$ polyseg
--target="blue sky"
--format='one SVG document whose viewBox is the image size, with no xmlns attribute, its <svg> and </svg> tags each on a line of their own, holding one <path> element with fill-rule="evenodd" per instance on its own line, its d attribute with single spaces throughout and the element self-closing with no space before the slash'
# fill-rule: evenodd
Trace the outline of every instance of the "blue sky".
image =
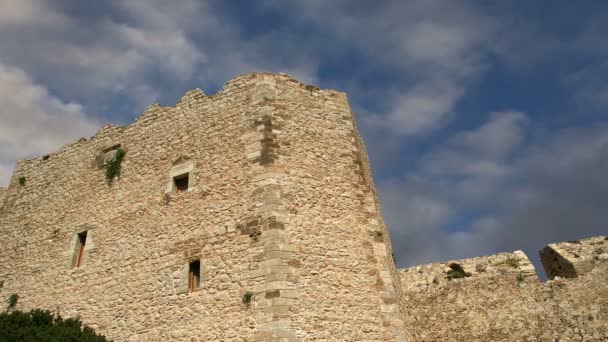
<svg viewBox="0 0 608 342">
<path fill-rule="evenodd" d="M 198 87 L 212 94 L 233 76 L 252 71 L 287 72 L 302 81 L 347 92 L 368 149 L 387 224 L 392 234 L 399 266 L 522 249 L 537 263 L 537 251 L 548 242 L 574 239 L 608 233 L 608 67 L 608 3 L 604 1 L 362 1 L 261 1 L 257 2 L 132 0 L 95 2 L 72 1 L 0 0 L 0 185 L 7 185 L 15 160 L 43 154 L 80 137 L 92 135 L 102 124 L 128 124 L 153 102 L 172 106 L 187 90 Z"/>
</svg>

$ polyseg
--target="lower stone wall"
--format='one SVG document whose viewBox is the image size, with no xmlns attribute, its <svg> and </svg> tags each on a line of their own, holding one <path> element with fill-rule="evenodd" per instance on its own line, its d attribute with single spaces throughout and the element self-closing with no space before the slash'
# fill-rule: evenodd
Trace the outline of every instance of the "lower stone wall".
<svg viewBox="0 0 608 342">
<path fill-rule="evenodd" d="M 414 341 L 608 341 L 608 264 L 600 263 L 589 273 L 579 278 L 569 279 L 560 278 L 543 284 L 539 281 L 532 265 L 522 251 L 484 257 L 431 264 L 400 270 L 403 295 L 401 309 L 409 314 L 404 319 L 412 334 Z"/>
</svg>

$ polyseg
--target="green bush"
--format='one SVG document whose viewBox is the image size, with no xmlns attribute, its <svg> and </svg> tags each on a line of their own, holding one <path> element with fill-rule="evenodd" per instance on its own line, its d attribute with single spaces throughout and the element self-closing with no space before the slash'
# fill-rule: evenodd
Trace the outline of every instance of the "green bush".
<svg viewBox="0 0 608 342">
<path fill-rule="evenodd" d="M 121 165 L 122 159 L 124 158 L 125 152 L 123 149 L 119 148 L 116 152 L 115 156 L 114 156 L 113 160 L 106 165 L 106 179 L 110 185 L 115 177 L 120 177 Z"/>
<path fill-rule="evenodd" d="M 81 321 L 77 319 L 64 319 L 59 315 L 55 315 L 50 312 L 45 310 L 36 309 L 29 312 L 16 311 L 0 313 L 0 342 L 11 341 L 38 342 L 72 341 L 95 342 L 104 342 L 108 341 L 105 337 L 96 333 L 90 328 L 82 325 Z"/>
<path fill-rule="evenodd" d="M 8 303 L 8 308 L 14 308 L 16 306 L 17 302 L 17 301 L 19 297 L 17 294 L 12 294 L 7 301 Z"/>
<path fill-rule="evenodd" d="M 22 176 L 20 177 L 19 177 L 18 181 L 20 186 L 24 186 L 26 182 L 26 178 Z"/>
<path fill-rule="evenodd" d="M 253 297 L 253 293 L 249 291 L 245 292 L 242 298 L 242 302 L 246 305 L 248 306 L 250 304 Z"/>
</svg>

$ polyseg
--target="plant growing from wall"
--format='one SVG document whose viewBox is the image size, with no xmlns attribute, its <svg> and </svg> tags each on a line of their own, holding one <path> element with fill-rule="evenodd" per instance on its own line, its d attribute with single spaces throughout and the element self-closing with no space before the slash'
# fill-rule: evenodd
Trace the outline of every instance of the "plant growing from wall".
<svg viewBox="0 0 608 342">
<path fill-rule="evenodd" d="M 115 177 L 120 177 L 121 167 L 121 163 L 125 155 L 125 151 L 119 147 L 116 151 L 113 160 L 106 165 L 106 179 L 110 185 Z"/>
<path fill-rule="evenodd" d="M 11 309 L 15 307 L 17 303 L 19 297 L 18 295 L 14 293 L 9 297 L 7 301 L 8 303 L 8 309 Z"/>
<path fill-rule="evenodd" d="M 19 177 L 18 181 L 20 186 L 24 186 L 26 182 L 26 178 L 24 176 L 20 176 L 22 177 Z"/>
<path fill-rule="evenodd" d="M 447 279 L 449 280 L 461 278 L 470 277 L 472 274 L 469 272 L 465 272 L 465 271 L 461 265 L 457 263 L 451 263 L 447 266 L 451 269 L 447 271 Z"/>
<path fill-rule="evenodd" d="M 247 306 L 249 306 L 251 302 L 253 297 L 253 293 L 250 291 L 246 291 L 248 292 L 245 292 L 242 298 L 242 302 Z"/>
<path fill-rule="evenodd" d="M 56 238 L 58 235 L 60 230 L 59 229 L 55 229 L 52 233 L 51 237 L 54 238 Z"/>
<path fill-rule="evenodd" d="M 520 272 L 517 276 L 516 279 L 517 283 L 520 284 L 524 281 L 524 277 L 523 273 Z"/>
<path fill-rule="evenodd" d="M 518 268 L 519 266 L 519 260 L 510 256 L 506 259 L 505 264 L 513 268 Z"/>
</svg>

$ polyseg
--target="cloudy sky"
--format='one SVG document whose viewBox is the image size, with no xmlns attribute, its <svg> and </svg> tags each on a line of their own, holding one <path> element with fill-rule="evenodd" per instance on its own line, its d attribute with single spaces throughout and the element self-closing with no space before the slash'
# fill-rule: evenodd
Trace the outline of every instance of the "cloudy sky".
<svg viewBox="0 0 608 342">
<path fill-rule="evenodd" d="M 197 87 L 214 94 L 226 81 L 242 73 L 254 71 L 286 72 L 306 82 L 347 92 L 369 152 L 386 219 L 393 236 L 399 266 L 523 249 L 537 263 L 537 251 L 547 243 L 608 233 L 608 113 L 608 2 L 604 1 L 394 1 L 289 1 L 267 0 L 257 2 L 130 0 L 103 1 L 53 0 L 0 0 L 0 186 L 7 186 L 15 160 L 44 154 L 80 137 L 92 135 L 101 124 L 128 124 L 153 102 L 171 106 L 188 90 Z"/>
</svg>

